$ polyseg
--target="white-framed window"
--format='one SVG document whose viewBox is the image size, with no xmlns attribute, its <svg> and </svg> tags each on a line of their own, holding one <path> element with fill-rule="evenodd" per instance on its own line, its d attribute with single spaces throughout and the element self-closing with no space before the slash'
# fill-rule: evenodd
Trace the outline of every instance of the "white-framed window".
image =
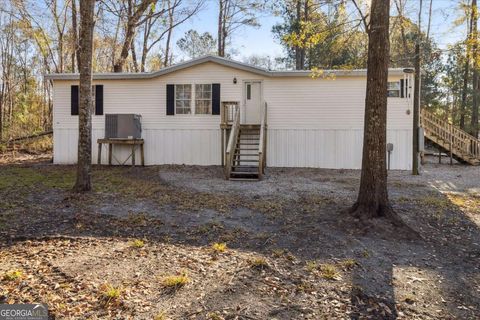
<svg viewBox="0 0 480 320">
<path fill-rule="evenodd" d="M 195 87 L 195 114 L 211 114 L 212 112 L 212 85 L 210 84 L 196 84 Z"/>
<path fill-rule="evenodd" d="M 401 96 L 400 93 L 401 90 L 399 81 L 394 81 L 392 82 L 388 82 L 387 87 L 387 97 L 399 97 Z"/>
<path fill-rule="evenodd" d="M 175 87 L 175 114 L 191 114 L 192 110 L 192 85 L 190 84 L 176 84 Z"/>
</svg>

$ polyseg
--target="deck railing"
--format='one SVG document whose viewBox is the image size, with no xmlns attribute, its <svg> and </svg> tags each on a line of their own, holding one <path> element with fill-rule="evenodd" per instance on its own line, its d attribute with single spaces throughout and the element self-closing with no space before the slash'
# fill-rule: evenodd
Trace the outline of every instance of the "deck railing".
<svg viewBox="0 0 480 320">
<path fill-rule="evenodd" d="M 231 125 L 234 121 L 235 115 L 235 111 L 238 109 L 239 103 L 238 101 L 223 101 L 222 104 L 221 123 Z"/>
<path fill-rule="evenodd" d="M 263 174 L 264 174 L 266 165 L 266 146 L 267 124 L 267 103 L 265 102 L 263 109 L 261 121 L 260 126 L 259 147 L 258 151 L 259 155 L 259 168 L 258 175 L 259 179 L 261 179 Z"/>
<path fill-rule="evenodd" d="M 424 129 L 427 136 L 433 137 L 442 141 L 445 147 L 450 147 L 450 150 L 458 152 L 465 156 L 473 158 L 480 159 L 480 140 L 451 124 L 447 121 L 441 119 L 425 109 L 422 109 L 421 114 L 421 124 Z"/>
<path fill-rule="evenodd" d="M 233 115 L 231 125 L 231 129 L 225 154 L 225 174 L 227 181 L 230 177 L 230 174 L 232 169 L 236 144 L 238 137 L 240 129 L 240 109 L 237 103 L 233 108 Z"/>
</svg>

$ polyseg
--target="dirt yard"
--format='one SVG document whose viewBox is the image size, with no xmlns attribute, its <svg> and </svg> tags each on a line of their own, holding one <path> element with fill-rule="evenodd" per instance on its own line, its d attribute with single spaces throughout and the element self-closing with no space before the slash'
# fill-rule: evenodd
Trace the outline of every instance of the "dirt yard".
<svg viewBox="0 0 480 320">
<path fill-rule="evenodd" d="M 389 174 L 390 196 L 395 209 L 406 223 L 421 235 L 420 239 L 408 239 L 389 229 L 362 230 L 345 220 L 345 212 L 355 199 L 359 183 L 359 172 L 347 170 L 289 169 L 268 169 L 265 180 L 260 182 L 225 182 L 220 167 L 163 166 L 140 168 L 118 167 L 95 167 L 93 177 L 95 192 L 78 196 L 69 191 L 74 181 L 74 167 L 53 165 L 47 162 L 28 160 L 20 163 L 0 165 L 0 303 L 47 302 L 54 319 L 401 319 L 480 319 L 480 168 L 474 167 L 428 164 L 422 176 L 413 177 L 407 172 L 394 171 Z M 375 222 L 380 226 L 386 223 L 381 219 Z"/>
</svg>

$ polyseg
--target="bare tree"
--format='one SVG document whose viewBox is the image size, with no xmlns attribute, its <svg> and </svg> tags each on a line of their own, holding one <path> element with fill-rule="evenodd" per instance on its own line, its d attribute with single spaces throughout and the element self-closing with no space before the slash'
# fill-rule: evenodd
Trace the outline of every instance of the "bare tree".
<svg viewBox="0 0 480 320">
<path fill-rule="evenodd" d="M 92 62 L 93 42 L 94 16 L 95 0 L 82 0 L 80 3 L 80 31 L 79 46 L 80 58 L 79 63 L 80 69 L 79 104 L 79 134 L 78 147 L 77 176 L 74 191 L 79 192 L 90 191 L 92 187 L 91 182 L 91 164 L 92 160 L 91 151 L 91 124 L 92 100 Z"/>
<path fill-rule="evenodd" d="M 471 34 L 472 46 L 473 73 L 473 99 L 470 132 L 474 137 L 478 138 L 479 132 L 479 94 L 480 96 L 479 69 L 480 67 L 478 59 L 479 59 L 478 30 L 478 13 L 477 0 L 472 0 L 472 4 L 471 8 L 472 12 L 472 30 Z"/>
<path fill-rule="evenodd" d="M 461 102 L 459 110 L 460 120 L 459 125 L 461 129 L 465 130 L 465 112 L 467 104 L 467 99 L 469 76 L 470 72 L 471 50 L 471 43 L 470 39 L 472 38 L 473 26 L 473 10 L 472 10 L 470 19 L 468 25 L 466 44 L 465 56 L 464 71 L 463 84 L 461 98 Z M 467 19 L 468 21 L 468 16 Z"/>
<path fill-rule="evenodd" d="M 264 6 L 264 1 L 260 0 L 218 0 L 219 6 L 217 43 L 218 41 L 218 55 L 224 58 L 227 41 L 237 29 L 243 26 L 249 26 L 258 27 L 259 23 L 257 17 L 258 12 L 262 10 Z"/>
<path fill-rule="evenodd" d="M 132 40 L 133 42 L 137 27 L 145 21 L 142 17 L 150 6 L 154 5 L 158 0 L 142 0 L 137 4 L 137 0 L 127 0 L 127 7 L 125 11 L 127 13 L 125 30 L 125 34 L 121 50 L 120 57 L 115 61 L 114 68 L 114 72 L 122 72 L 127 59 L 131 50 Z"/>
<path fill-rule="evenodd" d="M 72 30 L 72 41 L 73 51 L 71 57 L 71 68 L 73 73 L 75 73 L 78 63 L 79 59 L 78 44 L 78 35 L 77 14 L 77 9 L 76 0 L 71 0 L 71 8 Z"/>
</svg>

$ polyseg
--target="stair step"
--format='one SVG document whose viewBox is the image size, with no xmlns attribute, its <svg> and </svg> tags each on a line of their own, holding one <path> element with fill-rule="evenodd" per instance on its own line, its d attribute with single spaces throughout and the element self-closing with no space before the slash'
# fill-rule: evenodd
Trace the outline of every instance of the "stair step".
<svg viewBox="0 0 480 320">
<path fill-rule="evenodd" d="M 244 143 L 240 142 L 237 144 L 242 145 L 259 145 L 259 143 Z"/>
<path fill-rule="evenodd" d="M 259 174 L 258 170 L 256 171 L 233 171 L 232 170 L 231 175 L 257 175 Z"/>
<path fill-rule="evenodd" d="M 234 159 L 234 162 L 254 162 L 258 163 L 259 161 L 260 160 L 255 160 L 251 159 L 253 160 L 239 159 Z"/>
<path fill-rule="evenodd" d="M 256 178 L 234 178 L 232 177 L 228 180 L 237 181 L 259 181 L 258 177 Z"/>
<path fill-rule="evenodd" d="M 258 151 L 258 148 L 236 148 L 236 151 L 240 150 L 241 151 Z"/>
<path fill-rule="evenodd" d="M 234 155 L 243 156 L 252 156 L 259 157 L 259 154 L 257 153 L 234 153 Z"/>
</svg>

